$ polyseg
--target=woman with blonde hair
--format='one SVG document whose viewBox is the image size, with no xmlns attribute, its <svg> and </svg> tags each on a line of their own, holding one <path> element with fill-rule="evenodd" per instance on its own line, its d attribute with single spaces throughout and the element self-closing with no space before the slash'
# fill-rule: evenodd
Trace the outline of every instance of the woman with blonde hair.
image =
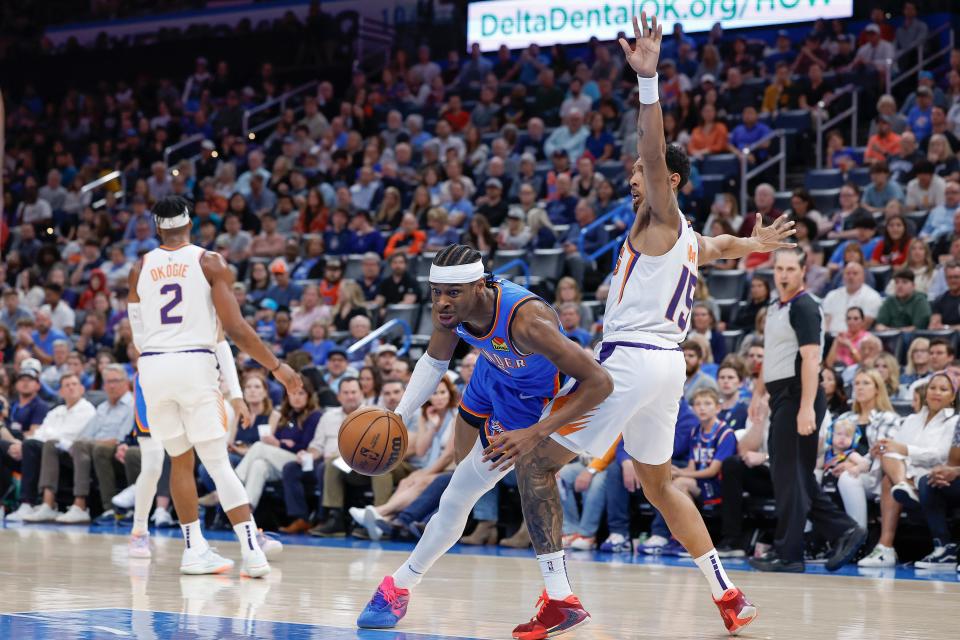
<svg viewBox="0 0 960 640">
<path fill-rule="evenodd" d="M 410 213 L 417 217 L 418 225 L 422 227 L 426 225 L 426 215 L 433 205 L 430 193 L 426 186 L 421 183 L 414 191 L 412 199 L 406 213 Z"/>
<path fill-rule="evenodd" d="M 343 279 L 340 284 L 338 300 L 332 311 L 333 319 L 333 325 L 336 331 L 348 331 L 351 318 L 358 316 L 369 317 L 365 305 L 366 301 L 362 289 L 357 282 L 351 279 Z"/>
<path fill-rule="evenodd" d="M 558 281 L 555 292 L 554 308 L 559 312 L 560 306 L 566 303 L 574 303 L 578 305 L 580 311 L 581 321 L 582 328 L 590 328 L 595 320 L 593 310 L 588 306 L 583 304 L 581 290 L 578 282 L 573 278 L 569 276 L 564 276 Z"/>
<path fill-rule="evenodd" d="M 860 369 L 854 378 L 852 410 L 837 416 L 835 421 L 852 420 L 858 424 L 863 435 L 863 459 L 857 463 L 850 461 L 841 462 L 830 470 L 838 479 L 837 486 L 846 512 L 862 527 L 867 527 L 867 498 L 878 493 L 882 474 L 880 458 L 870 455 L 869 450 L 873 444 L 894 434 L 899 426 L 900 419 L 893 409 L 882 374 L 877 369 Z"/>
<path fill-rule="evenodd" d="M 539 207 L 534 207 L 527 212 L 527 225 L 529 228 L 532 239 L 532 249 L 542 249 L 553 248 L 556 243 L 556 231 L 545 210 Z"/>
<path fill-rule="evenodd" d="M 375 225 L 386 227 L 393 229 L 398 227 L 403 214 L 402 207 L 402 203 L 400 191 L 395 187 L 390 186 L 385 189 L 383 198 L 375 217 Z"/>
<path fill-rule="evenodd" d="M 928 141 L 927 154 L 927 158 L 935 167 L 936 174 L 942 177 L 946 180 L 957 180 L 960 175 L 960 162 L 954 154 L 946 137 L 942 134 L 933 134 Z"/>
<path fill-rule="evenodd" d="M 915 291 L 924 294 L 929 292 L 936 270 L 930 246 L 920 238 L 915 238 L 910 241 L 907 250 L 907 259 L 903 267 L 908 268 L 913 272 Z M 885 289 L 886 295 L 894 295 L 894 286 L 895 280 L 891 278 Z"/>
<path fill-rule="evenodd" d="M 900 367 L 896 357 L 887 352 L 882 352 L 876 359 L 874 363 L 875 369 L 880 373 L 883 378 L 888 395 L 891 399 L 899 399 L 900 393 Z"/>
<path fill-rule="evenodd" d="M 930 362 L 930 340 L 925 337 L 917 337 L 911 342 L 907 352 L 906 361 L 907 361 L 904 372 L 900 377 L 900 381 L 901 385 L 908 387 L 918 379 L 923 378 L 932 373 Z"/>
</svg>

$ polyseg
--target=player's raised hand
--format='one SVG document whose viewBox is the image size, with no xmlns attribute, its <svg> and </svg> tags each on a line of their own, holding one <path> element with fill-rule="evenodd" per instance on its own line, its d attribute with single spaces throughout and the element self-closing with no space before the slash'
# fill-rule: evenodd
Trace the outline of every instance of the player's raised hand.
<svg viewBox="0 0 960 640">
<path fill-rule="evenodd" d="M 648 26 L 646 12 L 641 12 L 639 24 L 637 17 L 633 17 L 633 26 L 635 37 L 635 45 L 632 49 L 626 38 L 620 38 L 619 42 L 624 52 L 626 60 L 637 74 L 644 77 L 653 77 L 657 70 L 662 38 L 662 25 L 658 24 L 655 14 Z"/>
<path fill-rule="evenodd" d="M 764 227 L 762 214 L 758 212 L 756 221 L 751 238 L 757 245 L 755 251 L 767 253 L 780 249 L 795 248 L 797 243 L 785 241 L 796 233 L 795 222 L 788 219 L 788 215 L 784 214 L 775 220 L 770 226 Z"/>
<path fill-rule="evenodd" d="M 282 361 L 278 369 L 272 372 L 274 376 L 285 388 L 288 394 L 298 391 L 302 388 L 302 381 L 299 374 L 292 369 L 288 364 Z"/>
<path fill-rule="evenodd" d="M 252 423 L 252 417 L 248 406 L 242 398 L 234 398 L 229 401 L 238 416 L 241 424 L 245 427 L 249 427 Z"/>
</svg>

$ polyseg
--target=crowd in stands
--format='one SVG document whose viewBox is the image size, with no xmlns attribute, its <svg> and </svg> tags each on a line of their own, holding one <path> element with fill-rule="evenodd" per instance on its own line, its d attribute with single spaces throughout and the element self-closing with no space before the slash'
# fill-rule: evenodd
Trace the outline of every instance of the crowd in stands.
<svg viewBox="0 0 960 640">
<path fill-rule="evenodd" d="M 40 96 L 30 87 L 8 103 L 0 309 L 0 490 L 14 518 L 26 521 L 111 522 L 129 508 L 138 462 L 130 383 L 138 360 L 124 306 L 131 263 L 158 246 L 150 204 L 173 193 L 192 200 L 194 242 L 225 257 L 236 273 L 235 298 L 259 336 L 303 375 L 304 391 L 291 397 L 243 353 L 237 357 L 253 425 L 230 424 L 230 457 L 252 500 L 283 532 L 415 539 L 434 509 L 455 465 L 451 434 L 459 398 L 470 379 L 478 354 L 462 356 L 412 425 L 408 458 L 393 473 L 369 479 L 338 463 L 336 434 L 344 416 L 365 403 L 396 408 L 413 361 L 386 337 L 368 337 L 404 305 L 416 305 L 413 320 L 430 313 L 421 269 L 432 252 L 457 241 L 477 248 L 492 262 L 503 252 L 555 257 L 556 273 L 533 271 L 535 291 L 553 304 L 568 336 L 589 350 L 601 334 L 609 271 L 623 233 L 633 222 L 628 180 L 635 157 L 638 98 L 635 79 L 613 43 L 592 42 L 581 49 L 535 46 L 484 57 L 476 44 L 462 61 L 455 50 L 440 59 L 426 46 L 398 52 L 375 78 L 357 71 L 346 88 L 324 81 L 266 132 L 248 136 L 243 112 L 275 93 L 275 70 L 265 63 L 254 78 L 236 78 L 226 60 L 199 59 L 189 75 L 70 90 L 61 100 Z M 828 337 L 822 378 L 831 413 L 824 427 L 823 479 L 853 518 L 866 525 L 879 497 L 882 536 L 864 566 L 889 566 L 901 509 L 926 515 L 934 548 L 928 566 L 957 562 L 946 519 L 960 492 L 960 434 L 955 413 L 960 369 L 955 364 L 960 304 L 960 49 L 900 99 L 885 92 L 880 62 L 926 39 L 927 26 L 908 1 L 894 27 L 880 10 L 855 34 L 843 21 L 819 21 L 798 43 L 784 30 L 767 43 L 716 29 L 697 41 L 677 29 L 663 40 L 660 92 L 667 142 L 684 146 L 695 162 L 690 182 L 680 194 L 681 207 L 704 234 L 751 234 L 758 214 L 767 225 L 783 213 L 797 222 L 797 239 L 808 253 L 807 288 L 821 298 Z M 698 280 L 689 339 L 683 344 L 688 376 L 674 450 L 674 484 L 720 518 L 722 556 L 748 551 L 744 496 L 771 498 L 763 399 L 747 412 L 762 363 L 765 310 L 771 299 L 770 255 L 719 264 Z M 798 187 L 782 194 L 765 182 L 754 186 L 749 216 L 727 189 L 706 198 L 698 168 L 714 154 L 746 155 L 750 165 L 769 157 L 772 119 L 789 109 L 832 110 L 832 96 L 851 73 L 878 96 L 866 148 L 832 131 L 825 160 L 834 191 Z M 580 459 L 561 470 L 565 545 L 623 552 L 645 525 L 630 507 L 640 487 L 621 445 L 601 459 Z M 489 545 L 510 529 L 509 546 L 530 545 L 516 509 L 507 508 L 510 477 L 475 509 L 476 528 L 463 542 Z M 683 553 L 659 516 L 645 509 L 646 554 Z M 195 133 L 203 136 L 197 156 L 164 165 L 165 147 Z M 211 479 L 201 467 L 197 477 L 213 522 L 221 522 Z M 106 184 L 102 202 L 82 186 L 116 169 L 123 176 Z M 154 514 L 158 527 L 172 523 L 164 478 Z"/>
</svg>

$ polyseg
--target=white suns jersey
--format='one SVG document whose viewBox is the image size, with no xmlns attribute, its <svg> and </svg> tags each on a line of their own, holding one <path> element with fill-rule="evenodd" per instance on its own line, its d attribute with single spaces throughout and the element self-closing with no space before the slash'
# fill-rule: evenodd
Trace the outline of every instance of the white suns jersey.
<svg viewBox="0 0 960 640">
<path fill-rule="evenodd" d="M 696 234 L 682 215 L 676 243 L 665 255 L 653 257 L 641 255 L 632 245 L 628 237 L 622 248 L 613 273 L 603 321 L 604 339 L 626 339 L 623 335 L 641 333 L 672 345 L 684 342 L 688 330 L 697 280 L 698 242 Z"/>
<path fill-rule="evenodd" d="M 194 245 L 186 245 L 176 249 L 158 248 L 145 254 L 137 284 L 144 334 L 142 342 L 144 352 L 176 352 L 197 349 L 215 350 L 220 328 L 220 323 L 213 304 L 210 285 L 203 272 L 200 261 L 206 250 Z"/>
</svg>

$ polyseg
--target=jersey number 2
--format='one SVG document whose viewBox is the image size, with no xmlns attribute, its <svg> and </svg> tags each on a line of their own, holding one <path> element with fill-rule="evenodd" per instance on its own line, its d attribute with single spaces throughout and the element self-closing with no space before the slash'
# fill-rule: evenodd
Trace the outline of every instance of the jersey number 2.
<svg viewBox="0 0 960 640">
<path fill-rule="evenodd" d="M 181 284 L 172 283 L 163 286 L 160 290 L 161 294 L 165 295 L 172 292 L 173 296 L 171 300 L 160 309 L 161 324 L 177 324 L 182 323 L 184 317 L 177 315 L 171 315 L 171 312 L 183 301 Z"/>
<path fill-rule="evenodd" d="M 666 311 L 665 317 L 670 321 L 676 323 L 681 331 L 685 330 L 687 325 L 690 310 L 693 305 L 693 300 L 697 279 L 696 274 L 691 272 L 688 266 L 684 266 L 680 277 L 670 303 Z M 682 298 L 683 308 L 678 312 Z"/>
</svg>

